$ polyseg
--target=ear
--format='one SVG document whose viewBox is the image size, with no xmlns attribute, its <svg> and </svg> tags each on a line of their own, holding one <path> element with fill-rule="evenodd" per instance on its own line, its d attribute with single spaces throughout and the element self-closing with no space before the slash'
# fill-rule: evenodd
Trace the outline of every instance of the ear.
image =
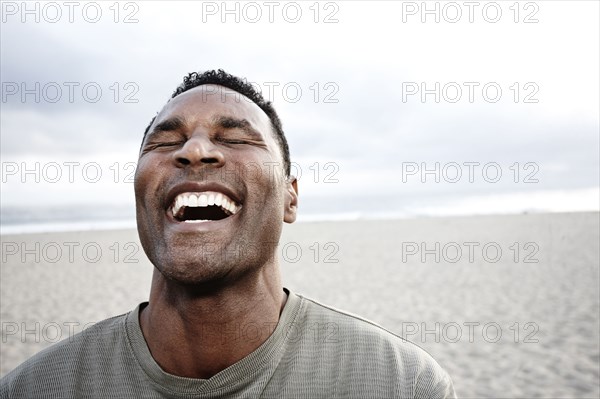
<svg viewBox="0 0 600 399">
<path fill-rule="evenodd" d="M 298 200 L 298 192 L 297 179 L 291 175 L 287 180 L 284 194 L 285 198 L 284 221 L 287 223 L 293 223 L 296 219 Z"/>
</svg>

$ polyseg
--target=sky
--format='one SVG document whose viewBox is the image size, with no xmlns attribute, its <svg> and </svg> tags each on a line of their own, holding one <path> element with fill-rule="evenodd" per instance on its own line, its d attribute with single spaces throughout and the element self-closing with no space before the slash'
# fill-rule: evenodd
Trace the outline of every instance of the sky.
<svg viewBox="0 0 600 399">
<path fill-rule="evenodd" d="M 300 180 L 300 214 L 429 215 L 518 213 L 522 212 L 598 210 L 600 201 L 599 179 L 599 36 L 599 2 L 591 1 L 412 2 L 408 1 L 206 2 L 7 2 L 2 2 L 0 53 L 2 92 L 1 112 L 2 208 L 51 206 L 62 207 L 134 204 L 132 179 L 143 131 L 187 73 L 220 68 L 248 80 L 273 102 L 282 120 L 290 146 L 294 173 Z"/>
</svg>

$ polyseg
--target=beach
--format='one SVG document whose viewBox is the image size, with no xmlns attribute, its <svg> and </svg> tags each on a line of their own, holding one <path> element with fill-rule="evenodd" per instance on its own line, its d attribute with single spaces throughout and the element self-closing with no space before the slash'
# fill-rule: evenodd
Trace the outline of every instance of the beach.
<svg viewBox="0 0 600 399">
<path fill-rule="evenodd" d="M 451 376 L 459 397 L 514 398 L 519 397 L 592 398 L 600 396 L 600 315 L 599 281 L 600 257 L 599 214 L 595 212 L 562 213 L 297 223 L 286 225 L 277 251 L 280 261 L 285 287 L 323 303 L 374 321 L 395 334 L 403 336 L 429 352 Z M 153 267 L 144 254 L 135 230 L 116 230 L 12 235 L 2 235 L 1 310 L 2 333 L 0 375 L 4 375 L 36 352 L 100 320 L 130 311 L 140 302 L 147 301 Z"/>
</svg>

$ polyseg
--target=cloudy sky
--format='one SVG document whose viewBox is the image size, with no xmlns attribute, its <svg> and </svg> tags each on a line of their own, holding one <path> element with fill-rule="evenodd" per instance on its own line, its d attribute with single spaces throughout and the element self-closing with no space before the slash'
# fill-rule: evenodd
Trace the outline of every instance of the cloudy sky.
<svg viewBox="0 0 600 399">
<path fill-rule="evenodd" d="M 74 2 L 72 6 L 61 2 L 2 3 L 1 52 L 2 107 L 1 112 L 2 207 L 44 205 L 72 205 L 133 204 L 131 179 L 143 131 L 187 72 L 220 68 L 250 80 L 277 106 L 290 144 L 294 171 L 300 178 L 301 204 L 308 213 L 345 212 L 419 214 L 489 213 L 599 209 L 599 3 L 595 1 L 479 2 L 314 2 L 152 2 Z"/>
</svg>

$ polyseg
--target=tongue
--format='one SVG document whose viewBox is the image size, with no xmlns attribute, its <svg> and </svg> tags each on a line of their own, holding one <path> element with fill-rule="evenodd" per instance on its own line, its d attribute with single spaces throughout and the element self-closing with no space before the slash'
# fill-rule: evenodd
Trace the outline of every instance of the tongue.
<svg viewBox="0 0 600 399">
<path fill-rule="evenodd" d="M 177 219 L 181 221 L 190 220 L 220 220 L 225 218 L 229 216 L 218 206 L 208 206 L 206 207 L 183 207 L 182 210 L 178 216 Z"/>
</svg>

